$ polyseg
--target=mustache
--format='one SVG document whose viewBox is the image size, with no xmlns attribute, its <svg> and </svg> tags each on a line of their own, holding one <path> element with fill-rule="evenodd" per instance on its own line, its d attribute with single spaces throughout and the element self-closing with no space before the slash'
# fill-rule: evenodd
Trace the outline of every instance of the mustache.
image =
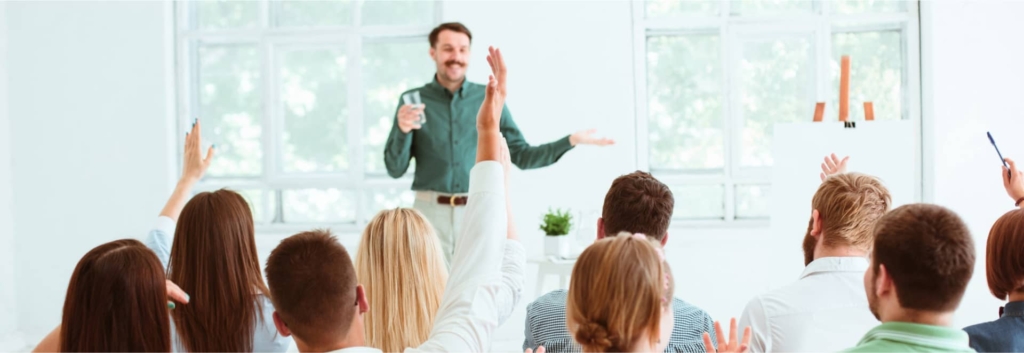
<svg viewBox="0 0 1024 353">
<path fill-rule="evenodd" d="M 455 60 L 449 60 L 444 63 L 447 66 L 458 65 L 462 67 L 466 67 L 466 63 L 461 61 Z"/>
</svg>

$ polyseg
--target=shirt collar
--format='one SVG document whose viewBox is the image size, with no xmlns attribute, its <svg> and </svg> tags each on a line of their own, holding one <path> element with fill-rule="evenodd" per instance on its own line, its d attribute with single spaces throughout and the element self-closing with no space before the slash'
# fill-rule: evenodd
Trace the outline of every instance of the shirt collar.
<svg viewBox="0 0 1024 353">
<path fill-rule="evenodd" d="M 867 270 L 869 266 L 868 260 L 864 257 L 823 257 L 815 260 L 806 266 L 800 277 L 802 279 L 818 273 L 835 272 L 863 272 Z"/>
<path fill-rule="evenodd" d="M 878 340 L 884 340 L 921 346 L 943 350 L 958 350 L 969 346 L 969 336 L 965 331 L 949 327 L 900 322 L 887 322 L 875 327 L 867 333 L 858 345 L 862 345 L 868 342 Z"/>
<path fill-rule="evenodd" d="M 452 95 L 454 94 L 449 91 L 442 85 L 441 85 L 437 79 L 437 75 L 436 72 L 431 81 L 428 85 L 436 88 L 441 90 L 447 94 Z M 467 88 L 469 84 L 468 79 L 464 79 L 459 89 L 454 93 L 462 97 L 463 93 Z"/>
<path fill-rule="evenodd" d="M 328 353 L 383 353 L 380 349 L 369 347 L 349 347 L 327 352 Z"/>
<path fill-rule="evenodd" d="M 1003 312 L 1001 316 L 1024 317 L 1024 301 L 1018 301 L 1014 302 L 1010 302 L 1006 304 L 1003 308 Z"/>
</svg>

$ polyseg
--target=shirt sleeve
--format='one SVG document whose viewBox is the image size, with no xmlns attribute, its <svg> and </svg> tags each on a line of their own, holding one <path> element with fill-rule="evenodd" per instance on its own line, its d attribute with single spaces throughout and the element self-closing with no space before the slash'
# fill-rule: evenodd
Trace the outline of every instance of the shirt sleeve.
<svg viewBox="0 0 1024 353">
<path fill-rule="evenodd" d="M 502 254 L 507 228 L 507 224 L 503 167 L 497 161 L 484 161 L 477 164 L 470 172 L 469 194 L 463 223 L 460 233 L 456 238 L 455 250 L 445 293 L 429 338 L 417 348 L 409 348 L 405 352 L 483 352 L 488 350 L 494 330 L 498 327 L 501 314 L 499 304 L 503 283 L 501 272 L 503 258 Z"/>
<path fill-rule="evenodd" d="M 389 175 L 394 178 L 399 178 L 405 174 L 410 164 L 411 156 L 411 149 L 414 132 L 403 133 L 399 127 L 397 114 L 402 105 L 400 99 L 393 121 L 393 125 L 387 141 L 385 144 L 384 158 L 385 166 Z"/>
<path fill-rule="evenodd" d="M 749 352 L 756 353 L 767 352 L 771 350 L 771 334 L 768 323 L 768 319 L 765 313 L 760 297 L 754 297 L 747 305 L 742 315 L 738 326 L 738 330 L 742 330 L 746 327 L 750 327 L 752 332 L 749 347 Z"/>
<path fill-rule="evenodd" d="M 165 216 L 159 216 L 157 219 L 153 228 L 149 233 L 145 243 L 148 248 L 154 252 L 160 261 L 165 271 L 168 267 L 171 246 L 172 246 L 175 229 L 175 221 Z"/>
<path fill-rule="evenodd" d="M 501 284 L 496 302 L 499 313 L 499 325 L 504 324 L 517 306 L 521 299 L 525 280 L 525 250 L 521 242 L 517 240 L 505 240 L 504 255 L 501 266 Z"/>
<path fill-rule="evenodd" d="M 513 120 L 507 105 L 503 109 L 500 124 L 501 133 L 508 143 L 511 160 L 515 165 L 521 169 L 531 169 L 544 167 L 552 164 L 556 162 L 567 152 L 573 148 L 569 140 L 569 135 L 563 138 L 546 144 L 535 146 L 531 146 L 525 139 L 523 135 Z"/>
</svg>

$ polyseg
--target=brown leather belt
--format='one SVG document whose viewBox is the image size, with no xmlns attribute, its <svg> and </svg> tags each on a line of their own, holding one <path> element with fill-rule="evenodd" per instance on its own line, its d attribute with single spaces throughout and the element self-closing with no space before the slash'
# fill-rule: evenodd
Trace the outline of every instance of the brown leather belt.
<svg viewBox="0 0 1024 353">
<path fill-rule="evenodd" d="M 437 200 L 438 204 L 449 205 L 453 207 L 458 206 L 463 206 L 467 204 L 468 198 L 467 196 L 438 196 Z"/>
</svg>

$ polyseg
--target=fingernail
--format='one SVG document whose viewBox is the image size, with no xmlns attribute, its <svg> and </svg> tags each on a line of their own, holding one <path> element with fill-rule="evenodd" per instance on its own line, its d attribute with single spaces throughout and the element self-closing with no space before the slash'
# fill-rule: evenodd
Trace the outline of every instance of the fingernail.
<svg viewBox="0 0 1024 353">
<path fill-rule="evenodd" d="M 217 145 L 213 144 L 212 143 L 211 148 L 216 148 L 216 146 Z"/>
<path fill-rule="evenodd" d="M 172 310 L 175 309 L 176 306 L 174 302 L 170 301 L 168 301 L 168 308 Z"/>
<path fill-rule="evenodd" d="M 186 292 L 185 295 L 186 303 L 190 302 L 190 297 Z"/>
<path fill-rule="evenodd" d="M 198 118 L 196 118 L 198 117 L 194 118 L 194 122 L 193 124 L 194 126 L 197 122 L 198 124 Z"/>
</svg>

